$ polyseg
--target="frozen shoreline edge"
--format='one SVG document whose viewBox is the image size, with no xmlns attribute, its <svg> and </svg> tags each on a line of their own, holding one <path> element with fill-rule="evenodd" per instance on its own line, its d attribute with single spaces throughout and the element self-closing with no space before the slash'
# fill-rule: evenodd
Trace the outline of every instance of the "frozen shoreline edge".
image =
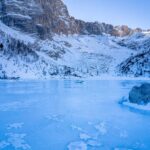
<svg viewBox="0 0 150 150">
<path fill-rule="evenodd" d="M 114 81 L 112 80 L 116 81 L 114 80 L 118 81 L 116 80 L 120 81 L 118 80 L 123 81 L 123 80 L 125 81 L 129 81 L 127 80 L 132 81 L 150 81 L 150 78 L 142 77 L 113 77 L 109 76 L 111 77 L 84 77 L 86 78 L 82 77 L 81 78 L 71 77 L 61 77 L 47 78 L 43 79 L 45 78 L 27 78 L 11 79 L 0 79 L 0 81 L 45 81 L 58 80 L 62 80 L 60 81 L 67 80 L 72 80 L 79 81 L 77 80 L 81 81 L 96 80 L 104 80 L 108 81 L 106 80 L 110 81 L 108 80 L 112 81 L 110 80 Z"/>
<path fill-rule="evenodd" d="M 144 105 L 140 105 L 132 103 L 129 102 L 128 98 L 124 98 L 124 97 L 117 103 L 122 106 L 133 110 L 141 112 L 139 111 L 143 112 L 147 112 L 150 113 L 150 104 Z"/>
</svg>

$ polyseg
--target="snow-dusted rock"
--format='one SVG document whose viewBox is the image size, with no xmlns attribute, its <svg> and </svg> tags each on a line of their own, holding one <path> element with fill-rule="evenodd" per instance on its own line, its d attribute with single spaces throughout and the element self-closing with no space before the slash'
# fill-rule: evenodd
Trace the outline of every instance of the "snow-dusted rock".
<svg viewBox="0 0 150 150">
<path fill-rule="evenodd" d="M 140 104 L 148 104 L 150 101 L 150 84 L 149 83 L 145 83 L 143 84 L 139 87 L 136 86 L 132 88 L 132 89 L 129 94 L 129 100 L 131 103 Z"/>
</svg>

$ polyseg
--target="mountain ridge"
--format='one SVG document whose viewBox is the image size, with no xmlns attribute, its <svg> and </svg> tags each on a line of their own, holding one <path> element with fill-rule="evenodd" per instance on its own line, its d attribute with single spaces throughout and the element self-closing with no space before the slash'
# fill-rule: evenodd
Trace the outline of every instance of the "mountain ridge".
<svg viewBox="0 0 150 150">
<path fill-rule="evenodd" d="M 26 32 L 33 34 L 35 34 L 41 38 L 45 39 L 48 38 L 54 34 L 66 34 L 64 35 L 73 34 L 94 34 L 99 35 L 103 33 L 109 34 L 115 36 L 125 36 L 133 34 L 135 32 L 140 32 L 143 30 L 139 29 L 134 30 L 125 25 L 121 26 L 114 26 L 110 24 L 94 22 L 87 22 L 80 20 L 76 19 L 69 14 L 67 7 L 62 0 L 21 0 L 23 1 L 17 0 L 3 0 L 0 2 L 1 8 L 0 6 L 1 19 L 5 24 L 9 26 L 20 30 Z"/>
</svg>

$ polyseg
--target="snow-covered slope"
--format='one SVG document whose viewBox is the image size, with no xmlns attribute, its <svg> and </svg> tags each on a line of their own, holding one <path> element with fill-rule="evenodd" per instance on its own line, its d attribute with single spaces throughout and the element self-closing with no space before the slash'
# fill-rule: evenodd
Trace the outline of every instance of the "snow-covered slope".
<svg viewBox="0 0 150 150">
<path fill-rule="evenodd" d="M 146 77 L 150 78 L 150 50 L 146 51 L 143 51 L 134 56 L 130 57 L 119 65 L 119 71 L 121 75 L 123 75 L 135 77 Z"/>
<path fill-rule="evenodd" d="M 128 48 L 132 49 L 138 53 L 135 55 L 133 55 L 119 65 L 119 71 L 121 75 L 131 76 L 138 77 L 150 77 L 150 34 L 144 33 L 137 33 L 139 34 L 135 34 L 129 37 L 127 37 L 118 42 L 118 44 Z"/>
<path fill-rule="evenodd" d="M 124 37 L 119 39 L 121 40 L 118 40 L 118 43 L 120 46 L 127 47 L 134 50 L 142 51 L 147 50 L 145 51 L 150 50 L 150 34 L 144 33 L 136 33 L 134 34 L 133 34 L 130 36 Z"/>
<path fill-rule="evenodd" d="M 41 40 L 37 38 L 15 30 L 5 25 L 1 21 L 0 26 L 0 42 L 3 46 L 0 50 L 0 67 L 1 77 L 9 77 L 32 78 L 45 78 L 70 76 L 77 77 L 85 77 L 96 76 L 111 75 L 115 76 L 115 70 L 116 66 L 126 59 L 132 54 L 137 52 L 130 49 L 122 47 L 115 42 L 114 41 L 114 37 L 107 35 L 71 35 L 67 36 L 63 35 L 56 35 L 50 40 Z"/>
</svg>

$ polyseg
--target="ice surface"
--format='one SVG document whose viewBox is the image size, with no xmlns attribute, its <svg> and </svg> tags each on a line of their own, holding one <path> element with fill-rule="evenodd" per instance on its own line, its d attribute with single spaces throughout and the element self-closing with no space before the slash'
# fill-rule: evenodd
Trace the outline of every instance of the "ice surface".
<svg viewBox="0 0 150 150">
<path fill-rule="evenodd" d="M 0 81 L 0 149 L 9 150 L 29 150 L 27 149 L 36 150 L 110 150 L 149 150 L 150 146 L 149 140 L 150 138 L 150 113 L 141 113 L 140 109 L 135 110 L 133 107 L 125 107 L 118 103 L 122 97 L 127 97 L 129 92 L 133 86 L 141 84 L 146 81 L 126 80 L 127 81 L 118 80 L 86 80 L 79 85 L 79 81 L 71 80 L 31 81 Z"/>
<path fill-rule="evenodd" d="M 8 146 L 10 144 L 8 142 L 4 141 L 0 141 L 0 149 L 2 149 Z"/>
</svg>

